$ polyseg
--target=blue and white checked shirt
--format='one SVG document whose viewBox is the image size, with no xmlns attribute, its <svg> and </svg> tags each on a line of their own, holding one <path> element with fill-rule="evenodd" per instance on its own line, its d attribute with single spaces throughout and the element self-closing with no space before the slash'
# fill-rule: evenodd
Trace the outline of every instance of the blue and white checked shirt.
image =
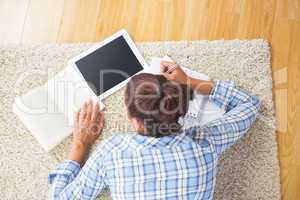
<svg viewBox="0 0 300 200">
<path fill-rule="evenodd" d="M 207 124 L 203 127 L 196 127 L 190 128 L 177 135 L 166 136 L 159 138 L 155 138 L 133 134 L 123 134 L 115 135 L 103 141 L 81 169 L 79 164 L 71 160 L 67 160 L 60 164 L 54 172 L 49 175 L 49 180 L 51 184 L 50 199 L 94 199 L 105 187 L 109 188 L 113 199 L 119 200 L 126 199 L 147 199 L 151 200 L 164 199 L 212 199 L 216 177 L 216 170 L 218 159 L 222 152 L 227 149 L 246 133 L 255 120 L 260 107 L 260 102 L 257 97 L 249 94 L 235 87 L 233 82 L 217 81 L 209 99 L 222 108 L 226 110 L 224 116 Z"/>
</svg>

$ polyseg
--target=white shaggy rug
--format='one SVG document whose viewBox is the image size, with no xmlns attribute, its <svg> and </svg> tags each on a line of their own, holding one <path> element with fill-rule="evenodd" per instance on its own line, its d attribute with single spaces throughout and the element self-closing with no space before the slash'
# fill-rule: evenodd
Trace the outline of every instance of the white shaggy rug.
<svg viewBox="0 0 300 200">
<path fill-rule="evenodd" d="M 258 120 L 245 137 L 224 154 L 220 161 L 215 194 L 215 199 L 280 199 L 279 166 L 277 155 L 277 147 L 275 133 L 275 123 L 272 96 L 272 86 L 269 44 L 265 41 L 261 40 L 239 41 L 241 40 L 225 41 L 165 42 L 141 43 L 137 45 L 146 59 L 156 56 L 170 55 L 179 64 L 207 74 L 214 79 L 233 79 L 242 87 L 258 95 L 264 104 Z M 65 66 L 68 59 L 78 54 L 93 44 L 45 44 L 31 46 L 9 45 L 0 47 L 0 98 L 1 102 L 0 115 L 0 188 L 1 199 L 45 199 L 48 191 L 47 176 L 50 170 L 54 169 L 57 163 L 63 160 L 70 145 L 70 137 L 50 153 L 46 153 L 38 144 L 19 120 L 12 112 L 12 103 L 15 96 L 23 93 L 36 86 L 43 84 L 47 79 L 48 70 L 52 72 L 57 72 Z M 113 133 L 121 133 L 129 129 L 123 106 L 123 89 L 107 99 L 104 103 L 106 104 L 106 121 L 107 127 L 104 132 L 104 137 Z"/>
</svg>

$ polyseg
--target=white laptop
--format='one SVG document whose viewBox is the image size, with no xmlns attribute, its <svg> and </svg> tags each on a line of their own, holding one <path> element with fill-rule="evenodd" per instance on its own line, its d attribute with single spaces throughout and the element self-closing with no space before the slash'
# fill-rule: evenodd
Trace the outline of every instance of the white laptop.
<svg viewBox="0 0 300 200">
<path fill-rule="evenodd" d="M 34 89 L 22 96 L 15 98 L 15 102 L 13 106 L 13 110 L 45 150 L 49 151 L 59 143 L 72 132 L 72 128 L 74 111 L 77 111 L 83 103 L 89 99 L 99 100 L 101 110 L 104 106 L 100 100 L 108 96 L 116 91 L 126 84 L 130 77 L 141 72 L 148 67 L 146 63 L 128 34 L 125 30 L 121 30 L 72 59 L 69 62 L 68 66 L 62 71 L 57 74 L 44 85 Z"/>
</svg>

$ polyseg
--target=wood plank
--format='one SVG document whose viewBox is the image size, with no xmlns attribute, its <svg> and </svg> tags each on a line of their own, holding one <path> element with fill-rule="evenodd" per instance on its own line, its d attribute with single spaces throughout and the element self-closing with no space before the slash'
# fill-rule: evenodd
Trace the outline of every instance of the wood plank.
<svg viewBox="0 0 300 200">
<path fill-rule="evenodd" d="M 299 174 L 300 164 L 300 126 L 300 114 L 299 87 L 296 86 L 300 84 L 299 80 L 300 76 L 299 65 L 295 64 L 289 64 L 288 82 L 288 86 L 287 90 L 288 100 L 286 106 L 288 114 L 287 116 L 288 128 L 287 132 L 279 133 L 278 137 L 279 147 L 279 152 L 281 169 L 281 173 L 282 195 L 283 199 L 298 199 L 300 193 L 299 189 L 300 185 L 300 178 Z M 284 118 L 281 115 L 280 118 Z M 275 100 L 278 101 L 278 98 Z"/>
<path fill-rule="evenodd" d="M 272 52 L 273 58 L 272 56 L 273 61 L 272 65 L 273 69 L 277 69 L 276 70 L 280 68 L 287 67 L 289 59 L 290 48 L 291 42 L 291 21 L 287 19 L 276 18 L 274 23 L 273 26 L 272 41 L 271 39 L 272 47 Z"/>
<path fill-rule="evenodd" d="M 65 0 L 63 12 L 59 33 L 57 39 L 58 42 L 74 42 L 91 41 L 95 41 L 97 18 L 100 11 L 100 7 L 102 2 L 98 0 Z"/>
<path fill-rule="evenodd" d="M 275 101 L 276 117 L 276 126 L 278 131 L 284 133 L 288 132 L 287 131 L 287 123 L 288 125 L 287 118 L 287 110 L 288 94 L 287 89 L 278 89 L 275 91 L 275 95 L 276 103 Z"/>
<path fill-rule="evenodd" d="M 281 85 L 287 83 L 287 68 L 283 68 L 273 71 L 273 78 L 275 90 L 278 86 L 279 85 Z"/>
<path fill-rule="evenodd" d="M 23 28 L 24 23 L 26 19 L 26 13 L 28 8 L 29 2 L 29 0 L 0 0 L 0 25 L 1 23 L 0 32 L 0 42 L 1 44 L 14 43 L 19 43 L 21 40 Z"/>
<path fill-rule="evenodd" d="M 181 39 L 192 40 L 197 40 L 195 39 L 200 38 L 204 39 L 205 38 L 204 31 L 207 23 L 208 7 L 207 1 L 187 1 L 185 6 L 184 8 L 185 16 L 180 16 L 185 19 L 184 20 L 183 29 L 183 38 Z M 193 23 L 193 26 L 191 26 L 191 23 Z"/>
<path fill-rule="evenodd" d="M 283 199 L 299 199 L 300 195 L 300 176 L 299 172 L 300 166 L 300 119 L 300 87 L 299 89 L 300 81 L 300 45 L 300 41 L 299 37 L 300 31 L 300 22 L 292 20 L 289 23 L 289 31 L 283 33 L 288 33 L 288 35 L 280 35 L 285 39 L 281 39 L 285 41 L 288 36 L 288 46 L 282 42 L 283 43 L 277 42 L 278 47 L 284 48 L 285 50 L 280 49 L 276 52 L 281 54 L 278 56 L 287 56 L 287 59 L 284 60 L 287 65 L 287 102 L 281 106 L 286 105 L 287 113 L 287 120 L 282 119 L 288 123 L 288 128 L 287 132 L 283 133 L 279 133 L 278 138 L 279 147 L 279 151 L 281 170 L 281 180 L 282 188 L 281 186 L 282 195 Z M 281 118 L 285 118 L 279 113 L 278 116 Z M 284 18 L 285 19 L 281 19 L 285 21 L 288 19 Z M 277 60 L 281 61 L 284 59 L 279 59 Z M 276 99 L 277 103 L 278 101 L 277 97 Z"/>
<path fill-rule="evenodd" d="M 286 0 L 284 1 L 282 0 L 277 2 L 278 6 L 277 7 L 278 9 L 276 13 L 279 18 L 285 19 L 296 20 L 300 20 L 300 1 L 298 0 Z"/>
<path fill-rule="evenodd" d="M 63 10 L 64 0 L 55 0 L 57 1 L 49 0 L 42 0 L 44 1 L 36 0 L 31 0 L 30 3 L 27 15 L 23 33 L 22 38 L 22 43 L 28 43 L 51 42 L 56 42 L 57 37 L 59 29 Z"/>
</svg>

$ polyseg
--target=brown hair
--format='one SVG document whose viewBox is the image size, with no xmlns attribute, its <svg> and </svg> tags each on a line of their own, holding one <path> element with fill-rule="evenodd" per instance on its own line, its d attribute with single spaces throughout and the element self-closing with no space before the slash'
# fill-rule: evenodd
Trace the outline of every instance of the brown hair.
<svg viewBox="0 0 300 200">
<path fill-rule="evenodd" d="M 188 109 L 189 100 L 193 98 L 193 91 L 185 85 L 180 84 L 172 81 L 168 81 L 164 76 L 145 73 L 141 73 L 131 78 L 131 79 L 127 85 L 125 92 L 125 104 L 126 104 L 129 116 L 135 118 L 141 122 L 143 122 L 147 131 L 146 135 L 154 137 L 159 137 L 180 131 L 181 127 L 178 121 L 179 117 L 184 116 Z"/>
</svg>

